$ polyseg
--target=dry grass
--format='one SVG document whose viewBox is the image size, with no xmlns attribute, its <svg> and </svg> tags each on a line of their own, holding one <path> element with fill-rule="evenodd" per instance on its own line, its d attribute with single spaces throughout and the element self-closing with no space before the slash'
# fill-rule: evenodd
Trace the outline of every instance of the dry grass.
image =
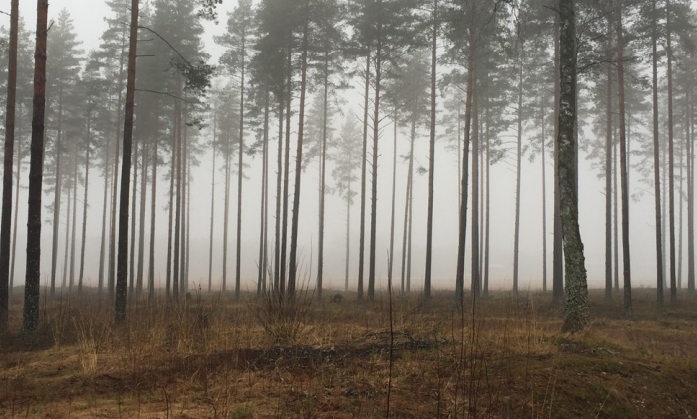
<svg viewBox="0 0 697 419">
<path fill-rule="evenodd" d="M 251 294 L 237 304 L 229 296 L 205 295 L 175 306 L 160 300 L 150 306 L 142 301 L 131 304 L 128 324 L 119 328 L 112 323 L 113 304 L 104 297 L 91 294 L 81 298 L 48 299 L 43 306 L 41 331 L 33 336 L 20 336 L 21 300 L 13 298 L 9 333 L 0 337 L 0 417 L 217 418 L 324 418 L 385 417 L 390 347 L 388 294 L 380 295 L 376 303 L 355 302 L 355 295 L 345 295 L 342 303 L 297 301 L 278 308 L 272 298 L 257 302 Z M 601 293 L 592 292 L 592 326 L 577 335 L 560 334 L 562 307 L 549 302 L 549 296 L 500 293 L 456 312 L 450 292 L 438 294 L 425 303 L 416 296 L 395 299 L 392 385 L 390 416 L 404 418 L 663 418 L 697 417 L 697 300 L 686 296 L 658 316 L 650 289 L 635 291 L 634 320 L 623 319 L 621 301 L 605 302 Z"/>
</svg>

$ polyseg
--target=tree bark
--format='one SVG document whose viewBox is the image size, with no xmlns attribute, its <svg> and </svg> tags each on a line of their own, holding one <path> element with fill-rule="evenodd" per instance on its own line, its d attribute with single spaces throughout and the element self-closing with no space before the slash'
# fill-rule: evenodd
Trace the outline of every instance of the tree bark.
<svg viewBox="0 0 697 419">
<path fill-rule="evenodd" d="M 241 55 L 242 59 L 241 68 L 240 99 L 240 120 L 239 141 L 238 170 L 238 188 L 237 229 L 236 252 L 236 266 L 235 289 L 235 299 L 239 301 L 240 296 L 241 276 L 241 247 L 242 213 L 243 170 L 244 142 L 244 123 L 245 85 L 245 73 L 246 35 L 244 30 L 241 39 L 242 43 L 241 48 Z"/>
<path fill-rule="evenodd" d="M 515 211 L 514 234 L 513 286 L 513 292 L 517 294 L 518 290 L 519 274 L 519 243 L 520 221 L 520 204 L 521 182 L 522 157 L 523 115 L 523 76 L 524 54 L 524 41 L 519 40 L 520 55 L 518 69 L 518 98 L 517 121 L 517 155 L 516 172 L 516 198 Z"/>
<path fill-rule="evenodd" d="M 380 114 L 380 100 L 382 76 L 382 21 L 378 17 L 376 38 L 377 42 L 375 57 L 375 90 L 373 103 L 374 107 L 373 126 L 372 172 L 371 222 L 369 265 L 368 292 L 368 299 L 373 302 L 375 295 L 376 250 L 377 218 L 378 161 L 379 128 Z M 378 14 L 380 13 L 382 0 L 377 0 Z"/>
<path fill-rule="evenodd" d="M 428 186 L 429 190 L 428 194 L 427 227 L 425 273 L 424 298 L 431 298 L 432 277 L 431 279 L 432 269 L 433 222 L 435 154 L 436 107 L 436 80 L 437 58 L 438 9 L 438 0 L 433 0 L 433 24 L 431 38 L 431 106 L 429 148 L 429 171 Z"/>
<path fill-rule="evenodd" d="M 464 287 L 465 253 L 466 237 L 468 188 L 470 132 L 472 109 L 472 99 L 474 87 L 474 42 L 475 40 L 473 31 L 470 27 L 468 45 L 467 84 L 466 91 L 465 120 L 462 165 L 461 196 L 459 222 L 458 255 L 456 277 L 456 305 L 461 309 L 464 302 Z"/>
<path fill-rule="evenodd" d="M 88 206 L 89 173 L 90 166 L 91 144 L 90 146 L 91 132 L 91 113 L 87 117 L 87 129 L 86 148 L 85 171 L 84 196 L 83 203 L 82 237 L 81 242 L 80 262 L 78 284 L 78 293 L 82 293 L 83 289 L 84 268 L 86 245 L 87 214 Z"/>
<path fill-rule="evenodd" d="M 208 286 L 208 292 L 212 292 L 212 284 L 213 248 L 214 226 L 215 204 L 215 181 L 216 163 L 217 119 L 217 109 L 214 109 L 213 114 L 213 151 L 211 189 L 211 205 L 210 224 L 209 247 L 209 263 Z"/>
<path fill-rule="evenodd" d="M 667 28 L 666 39 L 667 70 L 668 92 L 668 189 L 669 195 L 668 199 L 669 211 L 669 247 L 670 257 L 669 261 L 670 267 L 670 302 L 674 304 L 677 300 L 676 277 L 676 260 L 675 237 L 675 215 L 674 180 L 674 156 L 673 99 L 672 51 L 670 9 L 670 1 L 666 0 L 666 12 L 667 16 L 666 27 Z"/>
<path fill-rule="evenodd" d="M 151 195 L 150 245 L 149 253 L 148 286 L 148 301 L 153 303 L 155 296 L 155 237 L 156 215 L 157 168 L 158 162 L 159 122 L 160 103 L 157 99 L 156 106 L 156 111 L 155 124 L 156 122 L 155 135 L 153 141 L 152 168 L 152 173 L 151 182 L 152 186 Z"/>
<path fill-rule="evenodd" d="M 29 177 L 26 268 L 25 291 L 23 314 L 23 332 L 32 333 L 37 330 L 39 321 L 40 278 L 41 228 L 43 165 L 44 143 L 46 68 L 46 53 L 48 0 L 37 0 L 37 18 L 35 56 L 33 103 L 31 154 Z"/>
<path fill-rule="evenodd" d="M 136 66 L 139 0 L 131 0 L 131 16 L 128 63 L 127 88 L 124 124 L 124 139 L 119 222 L 119 236 L 115 307 L 115 319 L 117 323 L 124 323 L 126 319 L 127 297 L 127 271 L 128 213 L 130 172 L 133 126 Z"/>
<path fill-rule="evenodd" d="M 613 102 L 612 87 L 612 68 L 608 64 L 606 75 L 607 79 L 606 94 L 606 121 L 605 168 L 605 299 L 612 300 L 612 270 L 613 265 L 612 256 L 612 196 L 613 192 L 612 185 L 612 175 L 613 171 L 612 156 L 612 137 L 613 129 L 612 125 L 613 111 L 612 100 Z M 609 41 L 606 47 L 609 56 L 611 53 L 611 47 Z M 611 26 L 611 18 L 608 16 L 608 26 Z"/>
<path fill-rule="evenodd" d="M 12 295 L 14 286 L 15 263 L 16 259 L 16 248 L 18 224 L 18 216 L 15 215 L 13 223 L 12 246 L 12 253 L 10 270 L 9 275 L 9 284 L 8 295 Z M 18 214 L 20 185 L 21 169 L 22 158 L 21 157 L 21 141 L 16 141 L 17 149 L 17 164 L 15 192 L 14 207 L 14 214 Z M 18 131 L 20 140 L 22 135 L 21 130 L 21 123 Z M 20 106 L 20 120 L 21 118 L 21 104 Z"/>
<path fill-rule="evenodd" d="M 8 75 L 4 153 L 3 170 L 2 213 L 2 218 L 0 222 L 0 331 L 5 329 L 9 310 L 9 289 L 10 250 L 12 211 L 12 188 L 13 172 L 16 94 L 17 68 L 19 0 L 12 0 L 11 3 Z"/>
<path fill-rule="evenodd" d="M 576 40 L 574 0 L 559 0 L 560 28 L 560 86 L 558 146 L 559 177 L 566 277 L 566 290 L 565 319 L 562 327 L 563 331 L 580 331 L 589 323 L 588 295 L 584 252 L 578 221 L 578 205 L 574 127 L 577 113 L 576 108 Z"/>
<path fill-rule="evenodd" d="M 555 68 L 554 75 L 555 83 L 554 88 L 555 100 L 554 119 L 555 123 L 554 130 L 554 169 L 554 208 L 553 215 L 554 219 L 553 230 L 553 301 L 561 301 L 564 297 L 564 281 L 563 250 L 560 191 L 559 178 L 559 161 L 558 144 L 556 140 L 559 134 L 559 127 L 558 123 L 560 108 L 560 45 L 559 41 L 560 35 L 560 21 L 559 14 L 555 14 L 555 24 L 554 61 Z"/>
<path fill-rule="evenodd" d="M 145 246 L 145 224 L 146 212 L 147 190 L 147 147 L 143 146 L 141 161 L 141 192 L 139 224 L 139 231 L 138 258 L 136 278 L 136 297 L 138 298 L 142 294 L 143 286 Z"/>
<path fill-rule="evenodd" d="M 134 154 L 132 166 L 133 168 L 133 177 L 131 197 L 130 223 L 130 245 L 129 268 L 129 296 L 133 297 L 135 290 L 135 250 L 137 241 L 136 238 L 136 226 L 138 219 L 136 212 L 137 196 L 138 172 L 139 158 L 138 137 L 136 137 L 133 149 Z"/>
<path fill-rule="evenodd" d="M 319 230 L 318 257 L 317 286 L 317 299 L 321 301 L 323 284 L 324 252 L 325 218 L 326 171 L 326 163 L 327 133 L 329 122 L 328 114 L 329 114 L 328 102 L 329 84 L 329 60 L 328 53 L 325 52 L 324 65 L 323 121 L 322 132 L 321 159 L 320 165 L 321 169 L 320 177 Z"/>
<path fill-rule="evenodd" d="M 361 171 L 361 196 L 359 246 L 359 261 L 358 274 L 357 297 L 359 301 L 364 299 L 364 280 L 365 246 L 365 218 L 366 196 L 367 170 L 368 125 L 368 116 L 370 77 L 371 50 L 369 48 L 366 55 L 366 67 L 364 81 L 365 85 L 364 98 L 363 133 L 363 139 Z"/>
<path fill-rule="evenodd" d="M 103 174 L 104 178 L 103 206 L 102 215 L 102 230 L 100 244 L 99 276 L 98 279 L 98 292 L 100 295 L 103 291 L 104 283 L 104 273 L 106 258 L 106 243 L 108 239 L 107 234 L 107 220 L 108 198 L 110 187 L 109 181 L 110 179 L 110 173 L 109 169 L 110 165 L 110 155 L 111 137 L 110 132 L 107 131 L 106 136 L 106 151 Z"/>
<path fill-rule="evenodd" d="M 479 144 L 478 97 L 477 84 L 475 80 L 474 86 L 472 112 L 471 114 L 472 120 L 472 133 L 471 137 L 472 141 L 472 227 L 471 231 L 472 251 L 472 257 L 471 270 L 472 274 L 471 281 L 471 293 L 474 298 L 479 298 L 481 294 L 480 269 L 479 256 L 480 251 L 479 244 Z"/>
<path fill-rule="evenodd" d="M 623 261 L 624 308 L 626 317 L 632 317 L 631 283 L 630 247 L 629 234 L 629 203 L 627 165 L 626 133 L 625 110 L 624 69 L 624 41 L 622 19 L 622 0 L 616 0 L 616 14 L 617 58 L 619 106 L 620 152 L 620 177 L 622 200 L 622 227 Z"/>
<path fill-rule="evenodd" d="M 301 185 L 303 143 L 304 131 L 305 107 L 307 84 L 308 47 L 309 25 L 309 17 L 306 17 L 303 33 L 302 50 L 301 79 L 301 86 L 298 129 L 298 138 L 297 142 L 294 193 L 291 236 L 288 288 L 288 295 L 293 298 L 296 290 L 297 262 L 297 253 L 299 212 Z"/>
<path fill-rule="evenodd" d="M 62 138 L 62 91 L 59 91 L 58 98 L 58 127 L 56 140 L 54 145 L 56 164 L 54 197 L 53 218 L 53 232 L 52 245 L 51 274 L 50 295 L 54 297 L 56 286 L 56 275 L 58 256 L 58 245 L 59 235 L 60 217 L 61 197 L 62 193 L 61 168 L 62 152 L 61 148 Z"/>
<path fill-rule="evenodd" d="M 174 302 L 178 301 L 180 292 L 180 280 L 181 247 L 182 195 L 182 188 L 183 184 L 182 177 L 182 114 L 181 96 L 182 92 L 181 80 L 181 76 L 177 75 L 176 87 L 177 93 L 177 99 L 175 99 L 175 120 L 176 142 L 176 170 L 176 185 L 174 223 L 173 268 L 173 275 L 172 288 Z M 223 281 L 223 291 L 225 291 L 225 275 Z M 226 250 L 226 242 L 223 250 Z"/>
</svg>

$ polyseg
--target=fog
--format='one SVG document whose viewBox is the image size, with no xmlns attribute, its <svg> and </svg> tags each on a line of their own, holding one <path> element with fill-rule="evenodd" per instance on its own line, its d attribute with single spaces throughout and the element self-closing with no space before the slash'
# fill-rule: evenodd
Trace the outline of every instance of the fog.
<svg viewBox="0 0 697 419">
<path fill-rule="evenodd" d="M 211 202 L 211 178 L 215 169 L 214 225 L 212 266 L 214 288 L 220 287 L 223 257 L 228 259 L 228 290 L 234 285 L 237 190 L 237 175 L 233 172 L 230 189 L 228 255 L 223 255 L 223 220 L 224 204 L 222 160 L 219 155 L 213 170 L 211 148 L 201 146 L 191 173 L 190 255 L 189 288 L 207 288 Z M 505 156 L 490 167 L 490 289 L 510 289 L 512 285 L 515 196 L 515 123 L 500 135 Z M 437 289 L 454 289 L 457 256 L 458 194 L 459 177 L 456 151 L 446 141 L 445 126 L 437 127 L 434 211 L 433 286 Z M 582 144 L 579 160 L 579 192 L 580 226 L 584 244 L 589 287 L 599 288 L 604 285 L 605 253 L 605 185 L 599 169 L 589 160 L 586 148 Z M 523 155 L 520 230 L 520 289 L 535 291 L 542 288 L 542 168 L 539 154 L 532 159 Z M 637 169 L 630 169 L 630 227 L 633 286 L 651 286 L 655 284 L 655 237 L 652 187 Z M 252 157 L 245 155 L 242 215 L 242 289 L 255 289 L 258 275 L 262 160 L 258 154 Z M 302 175 L 298 248 L 301 279 L 313 287 L 317 269 L 318 209 L 318 162 L 315 156 Z M 376 261 L 377 288 L 386 287 L 389 248 L 392 181 L 392 119 L 385 118 L 379 150 Z M 346 205 L 336 194 L 327 194 L 324 283 L 327 289 L 344 289 Z M 104 19 L 111 11 L 102 1 L 53 0 L 49 9 L 49 20 L 55 20 L 63 8 L 70 12 L 81 48 L 87 51 L 99 48 L 101 34 L 108 28 Z M 85 280 L 86 286 L 97 286 L 102 219 L 103 174 L 100 167 L 91 171 L 87 221 Z M 416 174 L 414 180 L 412 290 L 420 290 L 423 286 L 426 245 L 427 176 Z M 171 156 L 163 149 L 158 173 L 155 278 L 156 286 L 164 287 L 167 250 L 169 180 L 166 176 Z M 399 280 L 406 190 L 409 125 L 402 123 L 398 129 L 395 237 L 395 277 Z M 25 269 L 27 182 L 27 158 L 23 164 L 19 204 L 15 286 L 23 285 Z M 203 44 L 212 64 L 216 64 L 224 49 L 212 39 L 225 33 L 225 20 L 237 2 L 226 0 L 218 7 L 219 23 L 204 22 Z M 345 100 L 331 122 L 337 133 L 348 115 L 362 120 L 362 84 L 358 77 L 353 77 L 349 88 L 338 93 Z M 547 272 L 550 290 L 552 272 L 553 202 L 552 153 L 546 158 Z M 277 124 L 271 122 L 270 142 L 269 247 L 272 252 L 276 178 Z M 360 194 L 351 207 L 350 288 L 355 290 L 358 266 Z M 428 168 L 428 125 L 418 128 L 414 152 L 415 168 Z M 47 221 L 42 228 L 42 285 L 46 284 L 50 275 L 52 227 Z M 294 160 L 298 121 L 296 114 L 292 122 L 289 203 L 293 201 Z M 58 257 L 58 279 L 62 277 L 65 249 L 63 245 L 68 230 L 64 213 L 61 218 Z M 21 12 L 29 29 L 34 27 L 35 15 L 32 2 L 21 2 Z M 210 140 L 212 120 L 204 114 L 204 125 L 196 141 L 202 145 Z M 145 245 L 146 272 L 150 225 L 150 186 L 148 182 Z M 587 119 L 581 127 L 581 143 L 597 141 Z M 82 185 L 78 189 L 78 233 L 81 229 Z M 335 162 L 327 162 L 327 185 L 331 189 L 336 182 L 330 174 Z M 466 279 L 469 284 L 471 240 L 468 233 Z M 366 237 L 370 236 L 370 199 L 366 204 Z M 53 201 L 53 193 L 44 188 L 44 206 Z M 218 87 L 226 83 L 226 76 L 218 75 L 214 82 Z M 250 127 L 246 133 L 246 141 L 253 142 L 254 135 Z M 28 146 L 29 136 L 25 132 L 18 140 Z M 648 134 L 647 127 L 640 126 L 636 132 Z M 524 132 L 523 145 L 533 140 Z M 318 92 L 307 98 L 309 108 Z M 44 208 L 43 219 L 49 221 L 51 217 Z M 449 68 L 439 68 L 439 79 Z M 62 211 L 66 210 L 68 200 L 64 196 Z M 444 100 L 440 96 L 437 101 L 440 108 Z M 366 239 L 366 256 L 370 244 Z M 687 233 L 681 237 L 687 243 Z M 687 254 L 687 244 L 681 248 Z M 298 110 L 296 99 L 292 105 Z"/>
</svg>

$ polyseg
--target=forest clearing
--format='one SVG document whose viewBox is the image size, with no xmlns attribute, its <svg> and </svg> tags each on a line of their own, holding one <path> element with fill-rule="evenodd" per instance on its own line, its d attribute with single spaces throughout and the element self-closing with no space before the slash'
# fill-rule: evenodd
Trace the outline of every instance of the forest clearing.
<svg viewBox="0 0 697 419">
<path fill-rule="evenodd" d="M 33 337 L 19 336 L 0 342 L 0 417 L 120 418 L 362 418 L 385 417 L 408 418 L 691 418 L 697 413 L 697 317 L 694 312 L 695 299 L 683 298 L 659 316 L 655 310 L 654 292 L 644 288 L 635 292 L 634 320 L 625 320 L 620 301 L 607 302 L 600 290 L 590 290 L 591 325 L 577 334 L 561 334 L 562 307 L 543 294 L 498 293 L 455 311 L 452 292 L 436 292 L 431 300 L 394 296 L 391 335 L 388 293 L 379 292 L 375 302 L 355 302 L 355 295 L 347 294 L 337 302 L 298 298 L 295 304 L 280 305 L 269 300 L 257 302 L 250 293 L 237 304 L 231 297 L 203 293 L 180 305 L 136 303 L 129 308 L 129 323 L 115 326 L 112 307 L 94 293 L 83 300 L 49 300 L 41 314 L 42 327 Z M 9 329 L 21 328 L 20 299 L 13 299 Z M 268 315 L 272 307 L 285 318 Z"/>
</svg>

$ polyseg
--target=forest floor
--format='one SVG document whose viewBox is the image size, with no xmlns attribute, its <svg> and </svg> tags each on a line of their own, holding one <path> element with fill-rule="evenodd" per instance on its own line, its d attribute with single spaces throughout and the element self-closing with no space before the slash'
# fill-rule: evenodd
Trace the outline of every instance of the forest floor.
<svg viewBox="0 0 697 419">
<path fill-rule="evenodd" d="M 621 294 L 606 302 L 600 289 L 591 291 L 591 325 L 581 333 L 561 334 L 562 306 L 551 302 L 551 295 L 496 292 L 459 312 L 453 305 L 453 293 L 443 292 L 423 303 L 416 294 L 408 298 L 394 296 L 391 312 L 388 294 L 379 294 L 374 302 L 357 302 L 355 294 L 345 293 L 341 302 L 329 302 L 334 293 L 326 292 L 323 302 L 303 294 L 295 304 L 255 300 L 252 295 L 243 295 L 239 303 L 231 296 L 202 294 L 178 305 L 132 303 L 126 325 L 114 326 L 112 302 L 95 294 L 58 299 L 42 298 L 41 330 L 34 335 L 21 335 L 21 293 L 16 290 L 12 299 L 9 332 L 0 336 L 0 417 L 103 418 L 371 418 L 376 417 L 431 418 L 697 418 L 697 298 L 683 294 L 660 315 L 656 313 L 655 290 L 637 289 L 634 293 L 634 316 L 630 321 L 624 317 Z"/>
</svg>

